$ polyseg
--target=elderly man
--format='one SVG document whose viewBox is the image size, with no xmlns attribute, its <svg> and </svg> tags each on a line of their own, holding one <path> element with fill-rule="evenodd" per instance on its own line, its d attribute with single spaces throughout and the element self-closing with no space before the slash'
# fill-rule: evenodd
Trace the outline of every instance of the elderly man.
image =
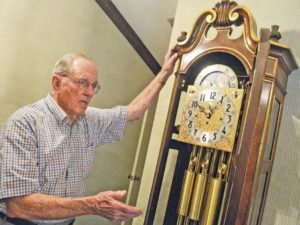
<svg viewBox="0 0 300 225">
<path fill-rule="evenodd" d="M 118 201 L 126 195 L 126 191 L 113 191 L 101 192 L 93 196 L 83 197 L 85 191 L 88 174 L 93 159 L 94 151 L 100 145 L 120 140 L 126 122 L 135 120 L 141 117 L 156 97 L 168 78 L 172 74 L 178 54 L 170 49 L 165 57 L 165 61 L 160 72 L 140 94 L 128 106 L 118 106 L 111 109 L 99 109 L 88 106 L 92 98 L 100 88 L 97 69 L 94 63 L 83 54 L 68 54 L 56 63 L 52 78 L 53 91 L 45 98 L 31 105 L 23 107 L 12 115 L 4 125 L 2 129 L 0 143 L 0 220 L 0 224 L 56 224 L 62 225 L 73 224 L 76 216 L 85 215 L 99 215 L 116 222 L 124 221 L 143 214 L 140 209 Z"/>
</svg>

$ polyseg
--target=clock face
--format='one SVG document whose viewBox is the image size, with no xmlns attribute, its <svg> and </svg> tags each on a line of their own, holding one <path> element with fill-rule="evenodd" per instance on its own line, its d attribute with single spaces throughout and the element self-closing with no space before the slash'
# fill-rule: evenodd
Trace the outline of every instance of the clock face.
<svg viewBox="0 0 300 225">
<path fill-rule="evenodd" d="M 225 65 L 221 64 L 215 64 L 206 67 L 198 74 L 195 80 L 194 84 L 197 84 L 203 86 L 223 87 L 232 88 L 238 88 L 238 80 L 236 75 L 234 71 L 229 67 Z"/>
<path fill-rule="evenodd" d="M 241 101 L 242 103 L 243 90 L 239 89 L 215 87 L 207 87 L 189 86 L 182 119 L 180 127 L 179 138 L 180 141 L 187 142 L 193 144 L 214 148 L 227 151 L 232 151 L 238 119 L 240 113 Z"/>
</svg>

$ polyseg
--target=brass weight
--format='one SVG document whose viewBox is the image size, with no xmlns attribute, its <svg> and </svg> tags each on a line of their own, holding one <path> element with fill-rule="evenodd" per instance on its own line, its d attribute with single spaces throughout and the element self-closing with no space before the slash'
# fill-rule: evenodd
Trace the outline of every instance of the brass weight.
<svg viewBox="0 0 300 225">
<path fill-rule="evenodd" d="M 178 214 L 181 216 L 187 216 L 189 205 L 190 200 L 192 192 L 193 187 L 193 183 L 195 175 L 194 171 L 192 171 L 186 170 L 185 173 L 184 181 L 181 194 L 180 202 L 178 210 Z"/>
<path fill-rule="evenodd" d="M 192 199 L 189 212 L 189 219 L 196 221 L 199 221 L 200 219 L 202 204 L 205 192 L 206 185 L 208 176 L 207 171 L 209 163 L 209 158 L 205 158 L 201 160 L 201 157 L 203 149 L 201 146 L 201 149 L 199 153 L 199 161 L 201 161 L 200 166 L 201 172 L 196 173 L 196 177 L 194 186 Z"/>
<path fill-rule="evenodd" d="M 203 220 L 203 225 L 214 225 L 213 222 L 214 222 L 219 196 L 221 189 L 223 181 L 221 179 L 211 178 L 209 184 L 209 188 L 206 206 L 205 205 L 205 210 Z"/>
<path fill-rule="evenodd" d="M 224 184 L 226 184 L 226 182 L 223 178 L 227 171 L 227 165 L 223 162 L 224 160 L 225 154 L 223 151 L 219 160 L 217 171 L 217 177 L 215 178 L 210 178 L 209 183 L 209 187 L 206 205 L 203 218 L 203 225 L 214 225 L 214 222 L 217 211 L 217 207 L 219 200 L 220 193 Z"/>
<path fill-rule="evenodd" d="M 193 188 L 195 176 L 195 168 L 197 164 L 197 160 L 198 160 L 196 156 L 197 155 L 198 147 L 193 145 L 193 149 L 190 158 L 189 165 L 185 173 L 182 187 L 180 199 L 178 208 L 178 212 L 179 218 L 178 216 L 177 224 L 181 224 L 181 222 L 182 218 L 187 216 L 189 208 L 190 200 Z"/>
<path fill-rule="evenodd" d="M 202 174 L 198 173 L 196 176 L 193 195 L 191 204 L 189 212 L 189 218 L 193 220 L 198 221 L 200 220 L 200 216 L 203 199 L 204 196 L 207 179 L 207 175 Z"/>
</svg>

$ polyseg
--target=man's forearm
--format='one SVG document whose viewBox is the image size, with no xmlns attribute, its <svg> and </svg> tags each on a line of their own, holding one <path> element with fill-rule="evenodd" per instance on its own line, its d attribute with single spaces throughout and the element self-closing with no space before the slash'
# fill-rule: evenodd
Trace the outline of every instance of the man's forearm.
<svg viewBox="0 0 300 225">
<path fill-rule="evenodd" d="M 155 79 L 153 79 L 147 87 L 128 105 L 128 121 L 130 121 L 138 119 L 143 116 L 144 113 L 149 107 L 157 96 L 161 89 L 164 85 L 169 77 L 173 72 L 176 61 L 177 60 L 179 55 L 176 53 L 175 49 L 169 49 L 168 53 L 166 54 L 164 63 L 161 70 L 157 75 Z"/>
<path fill-rule="evenodd" d="M 92 214 L 91 205 L 92 200 L 88 197 L 84 198 L 69 198 L 46 195 L 38 193 L 28 195 L 10 198 L 6 200 L 7 210 L 7 215 L 10 217 L 16 217 L 24 219 L 61 219 L 73 217 L 88 214 Z"/>
<path fill-rule="evenodd" d="M 153 102 L 164 85 L 165 84 L 165 80 L 158 74 L 156 78 L 152 80 L 148 86 L 128 105 L 128 121 L 139 119 L 149 107 Z"/>
<path fill-rule="evenodd" d="M 118 201 L 126 196 L 126 191 L 107 191 L 105 192 L 100 192 L 97 194 L 92 196 L 79 198 L 75 198 L 59 197 L 35 193 L 29 195 L 14 197 L 6 199 L 7 211 L 7 216 L 15 218 L 15 217 L 29 220 L 33 219 L 46 220 L 52 220 L 69 218 L 84 215 L 95 215 L 102 216 L 114 222 L 126 221 L 142 214 L 141 210 L 133 206 L 128 205 L 120 201 Z"/>
</svg>

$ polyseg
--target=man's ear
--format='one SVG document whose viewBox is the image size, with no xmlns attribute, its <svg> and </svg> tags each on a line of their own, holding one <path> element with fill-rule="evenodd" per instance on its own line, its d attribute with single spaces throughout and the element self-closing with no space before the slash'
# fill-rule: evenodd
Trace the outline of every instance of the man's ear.
<svg viewBox="0 0 300 225">
<path fill-rule="evenodd" d="M 59 89 L 61 85 L 61 77 L 55 74 L 53 74 L 52 79 L 52 86 L 54 91 L 59 90 Z"/>
</svg>

